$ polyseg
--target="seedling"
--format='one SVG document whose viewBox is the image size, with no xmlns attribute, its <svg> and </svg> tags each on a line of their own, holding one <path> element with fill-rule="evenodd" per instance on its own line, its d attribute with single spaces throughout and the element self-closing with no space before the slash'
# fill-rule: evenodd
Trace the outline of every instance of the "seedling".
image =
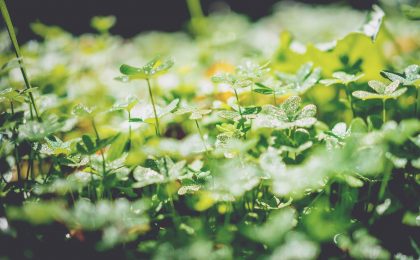
<svg viewBox="0 0 420 260">
<path fill-rule="evenodd" d="M 120 67 L 120 71 L 124 76 L 116 78 L 121 81 L 126 82 L 132 80 L 142 79 L 146 81 L 148 88 L 150 100 L 152 104 L 155 119 L 155 123 L 156 135 L 160 137 L 160 129 L 159 120 L 156 109 L 155 101 L 153 97 L 152 87 L 150 82 L 152 78 L 154 78 L 165 73 L 172 67 L 174 63 L 172 59 L 163 59 L 158 56 L 153 59 L 146 64 L 142 67 L 135 67 L 128 65 L 124 64 Z"/>
<path fill-rule="evenodd" d="M 316 84 L 320 78 L 321 72 L 321 68 L 319 67 L 313 68 L 313 63 L 305 63 L 297 70 L 296 74 L 292 74 L 281 72 L 276 72 L 276 76 L 283 82 L 287 85 L 291 84 L 292 93 L 299 94 L 304 93 Z"/>
<path fill-rule="evenodd" d="M 300 109 L 301 103 L 301 98 L 298 96 L 291 96 L 280 105 L 278 106 L 268 105 L 264 105 L 261 111 L 256 119 L 256 124 L 262 127 L 266 127 L 280 129 L 289 129 L 289 136 L 293 128 L 308 128 L 312 126 L 316 123 L 317 119 L 315 118 L 316 112 L 316 106 L 311 104 L 307 105 Z"/>
<path fill-rule="evenodd" d="M 356 91 L 351 94 L 358 99 L 366 100 L 371 99 L 378 99 L 382 100 L 383 109 L 382 110 L 382 114 L 383 124 L 386 120 L 386 100 L 391 99 L 395 99 L 404 94 L 407 90 L 407 88 L 403 88 L 397 89 L 400 84 L 399 80 L 394 81 L 388 85 L 386 85 L 379 81 L 373 80 L 368 82 L 369 87 L 376 92 L 360 91 Z"/>
<path fill-rule="evenodd" d="M 350 93 L 349 86 L 351 83 L 356 81 L 364 76 L 364 74 L 355 75 L 346 73 L 341 71 L 337 72 L 332 73 L 332 79 L 325 79 L 320 81 L 320 83 L 325 85 L 328 86 L 338 84 L 344 85 L 344 87 L 349 104 L 352 111 L 353 116 L 354 118 L 355 114 L 353 106 L 352 97 Z"/>
<path fill-rule="evenodd" d="M 189 118 L 190 120 L 194 120 L 201 139 L 203 144 L 204 150 L 207 154 L 208 150 L 207 145 L 198 122 L 199 119 L 200 121 L 203 117 L 203 115 L 206 115 L 212 112 L 211 111 L 210 109 L 201 109 L 193 107 L 183 107 L 185 108 L 181 108 L 176 111 L 175 114 L 181 115 L 186 114 L 190 114 Z"/>
<path fill-rule="evenodd" d="M 124 110 L 126 111 L 128 115 L 129 129 L 129 137 L 127 143 L 126 150 L 130 150 L 131 146 L 132 132 L 131 121 L 132 123 L 131 112 L 131 111 L 134 107 L 139 101 L 137 97 L 133 96 L 129 96 L 122 102 L 116 103 L 111 110 L 112 111 Z"/>
</svg>

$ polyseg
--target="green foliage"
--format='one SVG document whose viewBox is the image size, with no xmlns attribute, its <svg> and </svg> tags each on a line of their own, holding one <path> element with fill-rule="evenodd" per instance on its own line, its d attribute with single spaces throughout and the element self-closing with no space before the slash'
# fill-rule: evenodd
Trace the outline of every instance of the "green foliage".
<svg viewBox="0 0 420 260">
<path fill-rule="evenodd" d="M 7 250 L 0 250 L 0 259 L 88 258 L 174 259 L 418 259 L 420 242 L 418 238 L 420 167 L 420 124 L 418 113 L 420 72 L 418 64 L 419 50 L 416 27 L 401 16 L 393 15 L 385 2 L 366 13 L 346 8 L 283 4 L 270 17 L 254 22 L 232 12 L 205 16 L 198 0 L 188 0 L 187 5 L 192 13 L 191 32 L 164 33 L 158 32 L 147 33 L 125 40 L 111 34 L 110 30 L 117 20 L 112 16 L 92 18 L 91 25 L 99 33 L 74 36 L 57 27 L 36 23 L 32 25 L 33 31 L 43 38 L 43 42 L 31 41 L 20 49 L 4 1 L 0 0 L 0 8 L 12 41 L 11 50 L 1 44 L 0 67 L 0 240 Z M 158 54 L 141 68 L 125 65 Z M 125 84 L 111 80 L 117 73 Z M 404 12 L 415 18 L 413 10 Z"/>
<path fill-rule="evenodd" d="M 362 91 L 356 91 L 352 93 L 353 96 L 360 99 L 364 100 L 371 99 L 380 99 L 384 100 L 389 99 L 393 99 L 397 98 L 402 95 L 407 91 L 407 88 L 401 88 L 397 90 L 397 89 L 400 84 L 399 80 L 395 81 L 394 81 L 388 85 L 386 85 L 379 81 L 375 81 L 373 80 L 368 82 L 370 88 L 374 90 L 376 93 L 372 92 Z"/>
<path fill-rule="evenodd" d="M 138 79 L 150 79 L 159 75 L 166 73 L 174 64 L 173 60 L 169 58 L 163 59 L 161 57 L 157 56 L 150 61 L 142 67 L 135 67 L 128 65 L 124 64 L 120 66 L 120 71 L 124 76 L 116 78 L 124 82 L 129 80 Z"/>
</svg>

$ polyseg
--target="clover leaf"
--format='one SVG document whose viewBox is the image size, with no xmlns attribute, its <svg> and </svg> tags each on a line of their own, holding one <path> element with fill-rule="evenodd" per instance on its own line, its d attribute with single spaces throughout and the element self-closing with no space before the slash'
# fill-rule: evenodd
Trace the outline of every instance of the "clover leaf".
<svg viewBox="0 0 420 260">
<path fill-rule="evenodd" d="M 170 58 L 162 59 L 159 55 L 145 65 L 141 67 L 136 67 L 125 64 L 121 65 L 120 72 L 124 75 L 116 79 L 125 82 L 130 80 L 139 79 L 150 79 L 157 76 L 165 73 L 174 65 L 174 61 Z"/>
<path fill-rule="evenodd" d="M 404 86 L 408 86 L 413 85 L 417 88 L 420 87 L 420 66 L 418 65 L 411 65 L 406 68 L 405 68 L 403 73 L 402 74 L 394 72 L 387 71 L 385 70 L 380 73 L 383 77 L 388 79 L 392 81 L 397 81 L 397 80 Z"/>
<path fill-rule="evenodd" d="M 253 81 L 245 77 L 245 78 L 240 76 L 228 73 L 221 73 L 216 75 L 211 78 L 214 83 L 221 83 L 226 84 L 230 86 L 234 89 L 243 88 L 251 86 L 253 83 Z"/>
<path fill-rule="evenodd" d="M 352 93 L 353 96 L 360 99 L 364 100 L 373 99 L 380 99 L 384 100 L 391 99 L 391 98 L 396 99 L 407 91 L 407 88 L 401 88 L 397 90 L 398 87 L 400 83 L 401 82 L 397 80 L 392 82 L 388 85 L 386 85 L 380 81 L 372 80 L 368 82 L 369 87 L 373 89 L 376 92 L 360 91 L 356 91 Z"/>
<path fill-rule="evenodd" d="M 178 109 L 174 114 L 178 115 L 189 114 L 190 114 L 189 119 L 191 120 L 195 120 L 202 119 L 204 114 L 205 115 L 211 113 L 212 110 L 208 109 L 203 109 L 195 107 L 185 107 Z"/>
<path fill-rule="evenodd" d="M 130 112 L 139 101 L 140 100 L 136 97 L 132 95 L 128 95 L 123 101 L 115 103 L 113 107 L 112 106 L 111 111 L 125 110 L 128 112 Z"/>
<path fill-rule="evenodd" d="M 8 88 L 1 91 L 0 92 L 0 101 L 6 100 L 10 102 L 14 102 L 13 101 L 20 103 L 24 103 L 25 101 L 25 99 L 23 95 L 18 91 L 11 89 L 13 88 Z"/>
<path fill-rule="evenodd" d="M 266 105 L 262 107 L 262 110 L 257 117 L 255 123 L 258 126 L 263 127 L 267 127 L 281 129 L 286 129 L 298 127 L 306 128 L 310 127 L 316 123 L 317 119 L 315 118 L 316 112 L 316 106 L 311 104 L 305 106 L 301 109 L 299 109 L 301 105 L 301 98 L 298 96 L 291 96 L 283 103 L 279 107 L 271 105 Z"/>
<path fill-rule="evenodd" d="M 295 74 L 291 74 L 282 72 L 277 72 L 276 75 L 279 79 L 287 84 L 292 84 L 292 92 L 299 93 L 303 93 L 305 92 L 316 84 L 320 78 L 321 72 L 321 68 L 319 67 L 313 68 L 313 64 L 309 62 L 302 65 Z"/>
<path fill-rule="evenodd" d="M 241 65 L 236 68 L 236 74 L 241 78 L 250 80 L 254 82 L 264 77 L 270 70 L 270 68 L 266 67 L 270 64 L 268 63 L 261 65 L 254 63 L 248 60 L 245 64 Z"/>
<path fill-rule="evenodd" d="M 340 71 L 336 72 L 335 71 L 332 75 L 333 78 L 329 79 L 325 79 L 320 81 L 320 83 L 325 85 L 328 86 L 335 84 L 342 84 L 347 86 L 349 83 L 357 81 L 359 79 L 365 75 L 363 74 L 356 75 L 354 74 L 348 74 L 344 72 Z"/>
</svg>

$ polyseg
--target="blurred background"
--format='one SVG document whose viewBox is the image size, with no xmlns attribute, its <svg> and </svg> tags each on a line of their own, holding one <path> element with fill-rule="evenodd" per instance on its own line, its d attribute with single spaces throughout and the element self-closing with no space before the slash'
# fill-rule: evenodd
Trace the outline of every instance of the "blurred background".
<svg viewBox="0 0 420 260">
<path fill-rule="evenodd" d="M 177 31 L 185 26 L 189 18 L 188 8 L 185 0 L 151 0 L 147 1 L 133 0 L 73 0 L 69 1 L 61 0 L 6 0 L 11 15 L 14 23 L 18 31 L 18 38 L 22 43 L 32 39 L 37 39 L 37 36 L 31 31 L 30 24 L 36 21 L 39 21 L 48 25 L 56 25 L 76 35 L 92 32 L 94 31 L 90 26 L 90 21 L 91 17 L 99 15 L 115 15 L 117 19 L 117 24 L 110 32 L 126 37 L 131 37 L 141 32 L 146 31 L 155 30 L 172 32 Z M 231 10 L 249 16 L 252 20 L 256 20 L 271 13 L 274 5 L 279 2 L 285 2 L 277 0 L 231 0 L 221 1 L 201 0 L 204 12 L 207 13 L 214 11 L 227 11 Z M 301 2 L 316 4 L 333 4 L 348 5 L 356 9 L 368 9 L 378 1 L 375 0 L 349 0 L 345 1 L 323 0 L 316 0 L 314 1 L 306 0 Z M 0 27 L 5 27 L 1 22 Z"/>
</svg>

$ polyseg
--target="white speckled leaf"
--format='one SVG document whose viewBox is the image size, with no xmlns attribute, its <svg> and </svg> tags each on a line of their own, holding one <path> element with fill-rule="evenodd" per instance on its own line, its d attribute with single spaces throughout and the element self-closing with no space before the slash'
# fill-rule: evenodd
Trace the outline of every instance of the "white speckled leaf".
<svg viewBox="0 0 420 260">
<path fill-rule="evenodd" d="M 287 116 L 294 116 L 297 112 L 300 106 L 301 102 L 301 98 L 298 96 L 291 96 L 281 105 L 282 111 L 283 109 Z"/>
<path fill-rule="evenodd" d="M 387 86 L 383 83 L 379 81 L 375 80 L 372 80 L 368 82 L 368 85 L 379 94 L 384 94 L 385 90 Z"/>
<path fill-rule="evenodd" d="M 364 100 L 371 99 L 383 99 L 384 97 L 385 96 L 375 93 L 373 93 L 365 91 L 356 91 L 352 93 L 353 96 L 360 99 Z"/>
<path fill-rule="evenodd" d="M 397 98 L 402 95 L 407 91 L 407 88 L 402 88 L 400 89 L 399 89 L 392 93 L 388 95 L 391 98 L 395 98 L 393 99 Z"/>
<path fill-rule="evenodd" d="M 139 166 L 134 170 L 133 175 L 134 178 L 137 182 L 133 184 L 134 189 L 135 188 L 141 188 L 152 184 L 164 182 L 164 176 L 157 172 L 149 168 Z"/>
<path fill-rule="evenodd" d="M 315 117 L 317 110 L 316 106 L 312 104 L 310 104 L 303 107 L 303 108 L 299 114 L 297 118 L 298 119 L 300 119 L 308 117 Z"/>
<path fill-rule="evenodd" d="M 397 80 L 392 82 L 386 87 L 385 92 L 385 94 L 390 94 L 394 92 L 398 87 L 400 83 L 401 82 Z"/>
</svg>

